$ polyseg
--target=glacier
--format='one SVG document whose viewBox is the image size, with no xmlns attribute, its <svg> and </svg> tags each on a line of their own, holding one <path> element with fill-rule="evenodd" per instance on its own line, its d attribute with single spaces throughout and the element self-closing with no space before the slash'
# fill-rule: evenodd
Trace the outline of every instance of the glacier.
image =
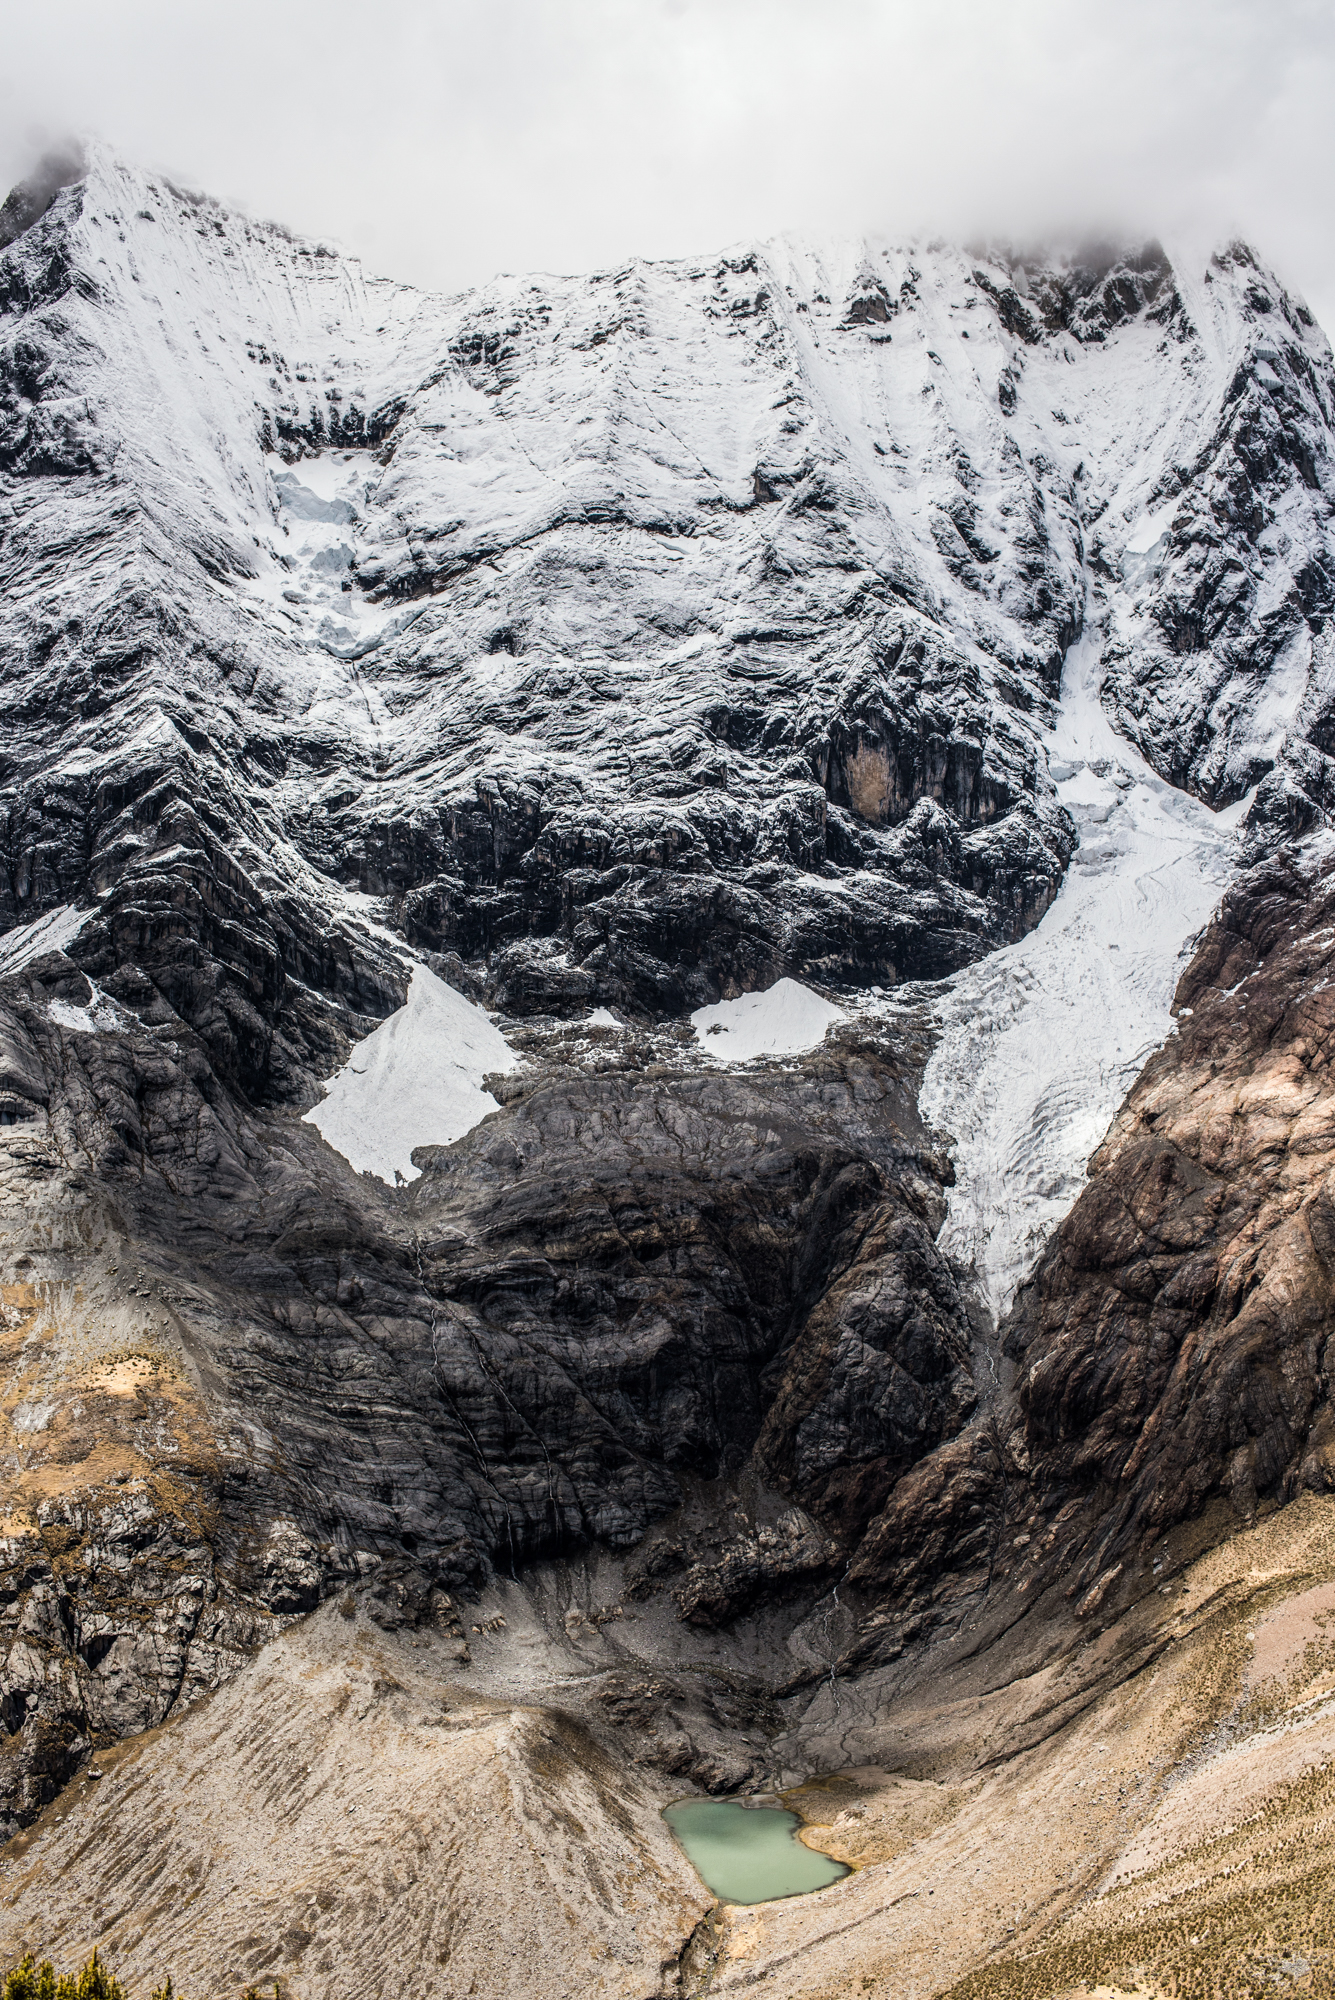
<svg viewBox="0 0 1335 2000">
<path fill-rule="evenodd" d="M 1085 1182 L 1087 1165 L 1140 1068 L 1173 1030 L 1172 1004 L 1177 975 L 1239 862 L 1236 823 L 1249 799 L 1218 811 L 1168 785 L 1113 728 L 1100 700 L 1103 650 L 1100 633 L 1090 630 L 1068 656 L 1048 754 L 1060 797 L 1080 826 L 1080 843 L 1055 903 L 1027 938 L 958 975 L 933 1008 L 939 1037 L 926 1066 L 919 1101 L 924 1116 L 951 1135 L 955 1180 L 939 1244 L 976 1281 L 981 1297 L 998 1323 Z"/>
</svg>

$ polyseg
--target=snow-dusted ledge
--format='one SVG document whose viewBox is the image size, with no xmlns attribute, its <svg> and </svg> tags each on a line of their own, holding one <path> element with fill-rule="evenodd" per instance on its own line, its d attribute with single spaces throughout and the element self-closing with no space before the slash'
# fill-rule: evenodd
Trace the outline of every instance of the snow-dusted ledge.
<svg viewBox="0 0 1335 2000">
<path fill-rule="evenodd" d="M 13 928 L 0 941 L 0 977 L 16 973 L 39 957 L 51 952 L 62 951 L 76 938 L 94 912 L 88 910 L 80 911 L 71 905 L 61 905 L 31 923 Z"/>
</svg>

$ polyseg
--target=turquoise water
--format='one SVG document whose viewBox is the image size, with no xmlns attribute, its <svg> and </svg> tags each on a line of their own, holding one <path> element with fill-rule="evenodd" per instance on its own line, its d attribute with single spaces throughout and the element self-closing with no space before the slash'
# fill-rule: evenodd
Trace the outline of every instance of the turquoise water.
<svg viewBox="0 0 1335 2000">
<path fill-rule="evenodd" d="M 822 1889 L 850 1872 L 846 1866 L 801 1844 L 794 1836 L 801 1821 L 792 1813 L 774 1808 L 745 1806 L 736 1800 L 692 1799 L 666 1808 L 663 1816 L 707 1887 L 724 1900 L 746 1905 Z"/>
</svg>

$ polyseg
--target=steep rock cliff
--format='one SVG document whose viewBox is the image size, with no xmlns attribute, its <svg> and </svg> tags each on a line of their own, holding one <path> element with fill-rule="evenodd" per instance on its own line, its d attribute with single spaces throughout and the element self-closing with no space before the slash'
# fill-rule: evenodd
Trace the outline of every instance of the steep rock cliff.
<svg viewBox="0 0 1335 2000">
<path fill-rule="evenodd" d="M 507 280 L 458 300 L 416 294 L 95 151 L 13 198 L 0 231 L 0 714 L 0 1170 L 15 1391 L 6 1405 L 3 1811 L 26 1821 L 96 1740 L 153 1722 L 228 1673 L 246 1645 L 329 1594 L 370 1590 L 386 1621 L 453 1615 L 452 1597 L 544 1558 L 633 1547 L 665 1515 L 702 1527 L 640 1549 L 639 1580 L 695 1632 L 791 1597 L 797 1623 L 847 1571 L 874 1647 L 901 1644 L 922 1588 L 994 1577 L 1017 1477 L 1051 1450 L 1042 1398 L 1002 1426 L 970 1299 L 935 1244 L 949 1168 L 915 1112 L 913 1023 L 858 1004 L 858 990 L 946 974 L 1033 927 L 1055 897 L 1076 838 L 1045 754 L 1065 656 L 1083 629 L 1109 632 L 1108 699 L 1160 774 L 1220 801 L 1257 784 L 1256 838 L 1321 811 L 1331 359 L 1322 335 L 1240 249 L 1189 272 L 1153 248 L 1037 263 L 1000 251 L 781 244 L 578 279 Z M 410 1188 L 361 1177 L 296 1116 L 358 1041 L 398 1009 L 420 962 L 498 1009 L 525 1068 L 497 1084 L 498 1111 L 455 1144 L 419 1149 Z M 847 1022 L 816 1053 L 739 1070 L 709 1061 L 680 1016 L 800 973 L 848 999 Z M 1199 640 L 1227 653 L 1229 681 L 1206 700 Z M 1087 1467 L 1052 1457 L 1053 1490 L 1079 1496 Z"/>
<path fill-rule="evenodd" d="M 1335 1422 L 1330 1401 L 1335 1103 L 1330 1076 L 1335 897 L 1330 836 L 1323 832 L 1256 865 L 1230 887 L 1177 988 L 1178 1028 L 1147 1064 L 1090 1165 L 1088 1184 L 1056 1231 L 1003 1329 L 1003 1372 L 975 1418 L 903 1476 L 857 1550 L 850 1581 L 895 1611 L 873 1611 L 858 1657 L 902 1646 L 905 1629 L 941 1621 L 943 1606 L 987 1598 L 983 1626 L 1002 1630 L 1042 1600 L 1095 1620 L 1145 1594 L 1169 1535 L 1219 1537 L 1300 1493 L 1335 1486 Z"/>
</svg>

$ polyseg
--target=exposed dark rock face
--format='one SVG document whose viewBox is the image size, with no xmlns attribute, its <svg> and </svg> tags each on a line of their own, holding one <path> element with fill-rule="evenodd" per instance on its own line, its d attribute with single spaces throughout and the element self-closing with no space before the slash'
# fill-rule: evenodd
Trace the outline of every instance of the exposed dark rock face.
<svg viewBox="0 0 1335 2000">
<path fill-rule="evenodd" d="M 29 1823 L 85 1762 L 92 1747 L 150 1728 L 225 1680 L 275 1626 L 252 1602 L 241 1600 L 217 1578 L 208 1531 L 197 1512 L 198 1492 L 187 1465 L 177 1487 L 189 1511 L 175 1517 L 161 1487 L 139 1485 L 123 1494 L 55 1495 L 41 1507 L 37 1527 L 6 1535 L 0 1543 L 0 1643 L 6 1655 L 0 1673 L 0 1839 Z"/>
<path fill-rule="evenodd" d="M 1216 1534 L 1307 1487 L 1335 1488 L 1335 1437 L 1328 1344 L 1335 1310 L 1334 1101 L 1329 1063 L 1335 1020 L 1335 881 L 1324 835 L 1302 850 L 1286 850 L 1249 871 L 1230 891 L 1177 988 L 1178 1031 L 1150 1061 L 1091 1166 L 1091 1178 L 1016 1304 L 1003 1338 L 1014 1376 L 983 1414 L 905 1472 L 857 1550 L 850 1583 L 898 1607 L 871 1619 L 869 1646 L 883 1659 L 949 1605 L 992 1589 L 992 1618 L 1011 1622 L 1052 1588 L 1084 1618 L 1147 1586 L 1146 1552 L 1167 1534 L 1216 1513 Z"/>
<path fill-rule="evenodd" d="M 34 224 L 48 209 L 61 189 L 77 183 L 87 171 L 86 149 L 74 142 L 63 148 L 49 152 L 30 176 L 14 188 L 0 207 L 0 249 L 5 248 Z"/>
<path fill-rule="evenodd" d="M 789 1348 L 755 1457 L 761 1473 L 833 1527 L 851 1548 L 907 1469 L 960 1429 L 978 1401 L 972 1376 L 969 1321 L 956 1281 L 923 1231 L 887 1204 L 868 1220 L 853 1254 Z"/>
<path fill-rule="evenodd" d="M 1217 1272 L 1250 1230 L 1323 1228 L 1315 1202 L 1257 1171 L 1238 1190 L 1190 1124 L 1117 1139 L 1017 1324 L 1018 1401 L 975 1374 L 974 1312 L 935 1245 L 949 1169 L 918 1122 L 904 1037 L 856 1015 L 817 1055 L 742 1071 L 710 1066 L 680 1021 L 687 1009 L 798 974 L 840 990 L 945 974 L 1034 925 L 1055 896 L 1075 840 L 1043 752 L 1064 654 L 1094 606 L 1115 633 L 1115 697 L 1161 772 L 1222 799 L 1264 775 L 1257 837 L 1306 819 L 1322 802 L 1330 351 L 1299 309 L 1234 252 L 1198 287 L 1154 250 L 1046 265 L 848 246 L 496 286 L 459 302 L 424 298 L 95 153 L 87 172 L 13 200 L 0 259 L 0 1201 L 14 1386 L 7 1400 L 0 1812 L 26 1822 L 94 1741 L 157 1721 L 226 1674 L 246 1644 L 335 1594 L 395 1631 L 434 1621 L 467 1649 L 457 1605 L 497 1574 L 597 1549 L 696 1637 L 785 1605 L 797 1621 L 837 1583 L 858 1593 L 864 1652 L 900 1648 L 948 1606 L 1079 1543 L 1087 1569 L 1170 1515 L 1178 1366 L 1199 1326 L 1260 1329 L 1202 1350 L 1188 1507 L 1223 1484 L 1245 1504 L 1322 1460 L 1319 1284 L 1272 1366 L 1262 1293 Z M 357 1040 L 401 1006 L 415 959 L 502 1011 L 530 1066 L 503 1086 L 504 1107 L 398 1190 L 356 1174 L 296 1117 Z M 729 1707 L 689 1696 L 672 1768 L 727 1784 Z M 1127 393 L 1126 332 L 1145 411 L 1116 450 L 1081 441 L 1083 413 Z M 1243 693 L 1173 725 L 1211 644 Z M 619 1006 L 634 1027 L 599 1051 L 574 1024 L 594 1004 Z M 1138 555 L 1143 494 L 1179 501 L 1167 539 Z M 1211 431 L 1212 457 L 1181 472 L 1182 439 Z M 738 1682 L 735 1728 L 755 1734 L 758 1696 Z M 1184 1064 L 1207 1006 L 1160 1063 Z"/>
<path fill-rule="evenodd" d="M 1115 623 L 1105 658 L 1110 675 L 1107 699 L 1125 730 L 1166 777 L 1221 805 L 1263 780 L 1253 821 L 1284 838 L 1320 822 L 1332 794 L 1332 721 L 1328 631 L 1335 602 L 1335 563 L 1331 535 L 1331 377 L 1310 355 L 1311 314 L 1260 269 L 1248 248 L 1237 243 L 1213 260 L 1198 311 L 1213 316 L 1223 287 L 1242 291 L 1250 354 L 1230 375 L 1220 406 L 1188 461 L 1165 469 L 1148 504 L 1162 535 L 1146 553 L 1120 556 L 1121 575 L 1132 587 L 1133 611 Z M 1095 536 L 1091 560 L 1105 571 L 1119 559 Z M 1288 754 L 1276 761 L 1277 742 L 1288 731 Z"/>
<path fill-rule="evenodd" d="M 29 1815 L 59 1730 L 67 1764 L 93 1740 L 154 1719 L 224 1670 L 226 1647 L 371 1576 L 377 1620 L 410 1624 L 445 1596 L 591 1544 L 627 1550 L 701 1482 L 734 1481 L 751 1462 L 788 1487 L 809 1512 L 709 1531 L 661 1570 L 685 1619 L 724 1625 L 758 1601 L 820 1595 L 841 1569 L 884 1483 L 960 1422 L 971 1404 L 963 1306 L 933 1247 L 945 1168 L 915 1124 L 911 1080 L 856 1031 L 795 1069 L 740 1075 L 708 1069 L 674 1043 L 600 1051 L 596 1072 L 540 1061 L 501 1111 L 456 1146 L 438 1149 L 406 1194 L 357 1178 L 306 1126 L 248 1110 L 211 1069 L 203 1041 L 179 1021 L 95 1033 L 62 1028 L 50 1008 L 89 1000 L 87 981 L 58 953 L 11 979 L 4 1022 L 15 1123 L 4 1134 L 12 1212 L 26 1184 L 30 1224 L 15 1223 L 6 1252 L 37 1305 L 57 1314 L 64 1344 L 27 1349 L 35 1437 L 12 1418 L 9 1479 L 33 1522 L 12 1545 L 10 1812 Z M 97 1414 L 98 1369 L 190 1384 L 188 1449 L 171 1427 L 140 1428 L 138 1401 Z M 129 1597 L 119 1583 L 124 1535 L 138 1535 Z M 49 1544 L 73 1551 L 51 1596 Z M 39 1499 L 53 1454 L 65 1467 L 50 1505 Z M 44 1242 L 50 1214 L 63 1215 L 63 1251 Z"/>
</svg>

